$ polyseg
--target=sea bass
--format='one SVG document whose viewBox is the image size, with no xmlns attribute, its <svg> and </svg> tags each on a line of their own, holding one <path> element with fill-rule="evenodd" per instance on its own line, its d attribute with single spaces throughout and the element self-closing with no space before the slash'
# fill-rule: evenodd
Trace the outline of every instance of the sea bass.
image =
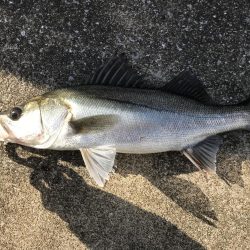
<svg viewBox="0 0 250 250">
<path fill-rule="evenodd" d="M 15 143 L 41 149 L 68 150 L 80 150 L 87 169 L 90 175 L 99 186 L 103 186 L 113 170 L 116 153 L 123 153 L 144 154 L 168 151 L 181 151 L 194 165 L 200 169 L 216 171 L 216 155 L 222 140 L 218 134 L 229 131 L 241 129 L 250 130 L 250 106 L 247 102 L 237 106 L 222 106 L 215 104 L 207 93 L 202 84 L 197 78 L 188 72 L 184 72 L 161 87 L 145 87 L 142 78 L 128 63 L 124 55 L 113 57 L 98 69 L 89 80 L 87 85 L 75 88 L 56 90 L 34 98 L 22 105 L 13 108 L 9 111 L 0 113 L 0 141 Z"/>
</svg>

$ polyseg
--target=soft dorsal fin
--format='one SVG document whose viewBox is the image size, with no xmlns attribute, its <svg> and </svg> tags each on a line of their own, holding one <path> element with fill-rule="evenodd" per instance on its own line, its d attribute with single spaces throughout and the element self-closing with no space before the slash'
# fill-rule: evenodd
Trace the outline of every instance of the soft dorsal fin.
<svg viewBox="0 0 250 250">
<path fill-rule="evenodd" d="M 219 136 L 212 136 L 192 147 L 189 147 L 182 151 L 185 156 L 199 169 L 203 169 L 207 171 L 216 171 L 216 161 L 217 153 L 219 149 L 219 147 L 222 143 L 222 138 Z"/>
<path fill-rule="evenodd" d="M 179 95 L 186 97 L 208 104 L 214 104 L 210 96 L 209 96 L 200 80 L 195 76 L 188 71 L 184 71 L 181 73 L 172 80 L 166 84 L 162 87 L 161 88 L 162 91 L 166 91 Z"/>
<path fill-rule="evenodd" d="M 124 53 L 119 55 L 114 56 L 100 67 L 93 75 L 88 82 L 88 84 L 99 85 L 116 86 L 123 87 L 127 87 L 142 88 L 143 84 L 143 82 L 142 78 L 128 63 L 128 61 Z"/>
</svg>

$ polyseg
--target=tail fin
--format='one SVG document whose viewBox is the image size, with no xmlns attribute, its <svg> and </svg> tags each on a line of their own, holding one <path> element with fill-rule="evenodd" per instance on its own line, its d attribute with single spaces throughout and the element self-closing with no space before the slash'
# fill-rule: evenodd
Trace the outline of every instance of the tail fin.
<svg viewBox="0 0 250 250">
<path fill-rule="evenodd" d="M 242 109 L 243 110 L 248 112 L 249 116 L 248 120 L 248 124 L 246 128 L 246 130 L 250 131 L 250 97 L 249 97 L 244 101 L 239 103 L 238 106 L 239 104 Z"/>
</svg>

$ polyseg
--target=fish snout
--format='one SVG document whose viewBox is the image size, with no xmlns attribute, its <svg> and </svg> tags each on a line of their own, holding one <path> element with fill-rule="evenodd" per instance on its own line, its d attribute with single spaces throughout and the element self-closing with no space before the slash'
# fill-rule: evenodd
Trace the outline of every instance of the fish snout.
<svg viewBox="0 0 250 250">
<path fill-rule="evenodd" d="M 9 135 L 4 125 L 4 123 L 2 119 L 1 114 L 0 115 L 0 141 L 6 141 L 6 140 L 9 136 Z"/>
</svg>

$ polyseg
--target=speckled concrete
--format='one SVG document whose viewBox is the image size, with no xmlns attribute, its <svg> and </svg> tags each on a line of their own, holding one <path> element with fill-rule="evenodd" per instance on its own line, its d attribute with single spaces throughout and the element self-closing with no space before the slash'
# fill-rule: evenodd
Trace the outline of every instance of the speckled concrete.
<svg viewBox="0 0 250 250">
<path fill-rule="evenodd" d="M 250 191 L 249 165 L 250 133 L 238 131 L 224 135 L 224 143 L 218 155 L 218 176 L 210 175 L 208 180 L 199 172 L 179 153 L 169 153 L 139 156 L 118 154 L 117 161 L 118 169 L 104 189 L 97 188 L 89 177 L 78 152 L 39 151 L 13 145 L 0 145 L 1 166 L 0 171 L 0 249 L 7 249 L 249 249 L 250 241 L 249 237 Z M 246 98 L 250 92 L 250 4 L 248 0 L 208 1 L 157 1 L 145 0 L 136 2 L 131 0 L 119 1 L 79 1 L 75 0 L 59 1 L 17 1 L 13 0 L 0 2 L 0 94 L 1 108 L 5 109 L 48 90 L 64 86 L 77 85 L 103 61 L 116 51 L 125 52 L 137 69 L 144 74 L 150 84 L 163 84 L 184 69 L 189 68 L 197 74 L 214 98 L 222 103 L 235 103 Z"/>
</svg>

